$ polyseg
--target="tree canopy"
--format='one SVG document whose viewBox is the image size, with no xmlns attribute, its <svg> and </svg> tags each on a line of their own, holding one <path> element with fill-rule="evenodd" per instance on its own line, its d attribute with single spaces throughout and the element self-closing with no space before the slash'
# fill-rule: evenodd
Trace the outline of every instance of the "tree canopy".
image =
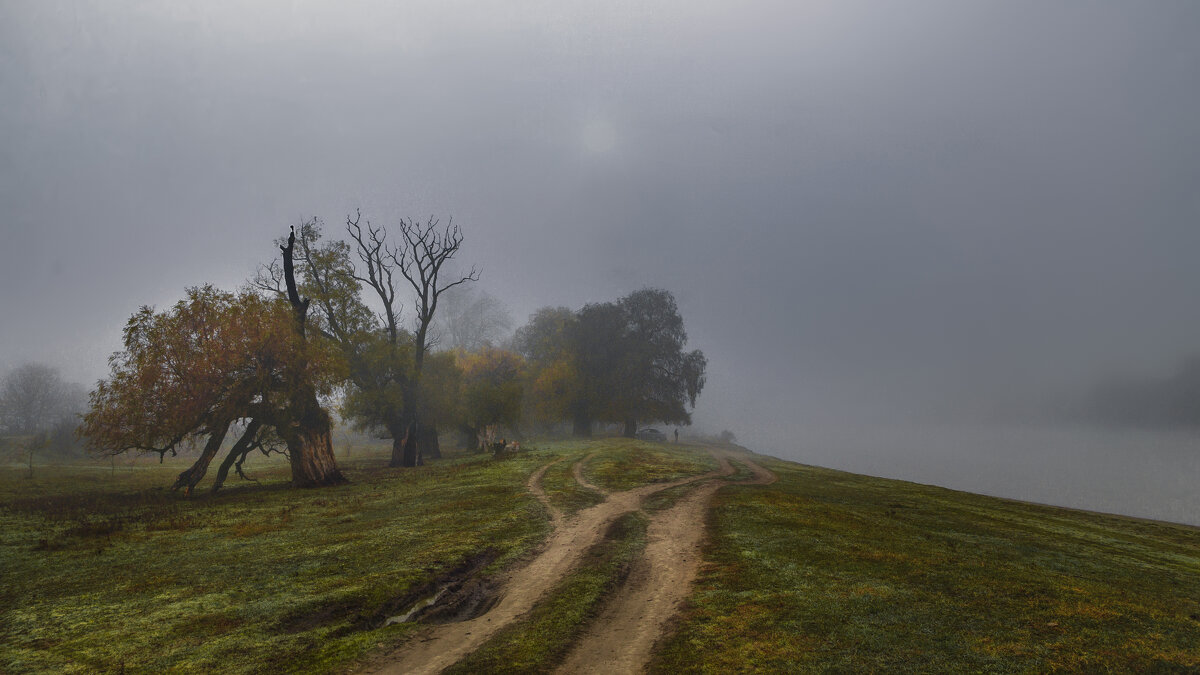
<svg viewBox="0 0 1200 675">
<path fill-rule="evenodd" d="M 245 426 L 213 489 L 219 488 L 230 466 L 254 449 L 286 451 L 291 461 L 295 485 L 315 485 L 342 481 L 329 445 L 329 418 L 317 402 L 317 396 L 328 396 L 343 377 L 340 356 L 325 348 L 325 343 L 306 340 L 297 322 L 303 315 L 293 304 L 247 291 L 235 294 L 204 286 L 187 289 L 186 298 L 162 313 L 144 306 L 128 320 L 123 336 L 124 349 L 110 357 L 111 377 L 97 385 L 80 431 L 96 454 L 119 454 L 130 450 L 174 454 L 181 446 L 202 442 L 205 448 L 194 465 L 179 475 L 174 487 L 192 489 L 201 480 L 230 429 Z"/>
<path fill-rule="evenodd" d="M 530 409 L 543 419 L 571 419 L 576 434 L 588 435 L 594 421 L 623 423 L 625 434 L 633 436 L 640 420 L 690 424 L 690 411 L 705 383 L 706 359 L 700 350 L 685 351 L 687 336 L 673 295 L 665 290 L 644 288 L 614 302 L 588 304 L 576 313 L 564 308 L 542 308 L 531 317 L 529 323 L 517 331 L 513 344 L 531 363 Z"/>
</svg>

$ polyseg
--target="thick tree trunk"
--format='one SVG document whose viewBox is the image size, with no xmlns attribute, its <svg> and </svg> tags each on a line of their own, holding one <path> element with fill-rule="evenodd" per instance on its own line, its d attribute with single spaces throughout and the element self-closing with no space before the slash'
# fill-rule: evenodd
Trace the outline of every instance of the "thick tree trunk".
<svg viewBox="0 0 1200 675">
<path fill-rule="evenodd" d="M 395 467 L 414 467 L 420 465 L 420 458 L 418 448 L 418 423 L 414 420 L 409 420 L 390 429 L 393 437 L 392 456 L 388 466 Z"/>
<path fill-rule="evenodd" d="M 623 435 L 629 438 L 633 438 L 636 436 L 637 428 L 637 423 L 635 419 L 626 419 L 624 423 L 624 428 Z"/>
<path fill-rule="evenodd" d="M 316 400 L 315 393 L 308 391 L 306 395 L 297 396 L 308 400 L 294 401 L 290 411 L 303 410 L 294 424 L 288 423 L 277 424 L 276 428 L 287 445 L 292 474 L 292 484 L 297 487 L 311 487 L 338 484 L 346 480 L 337 467 L 332 445 L 332 424 L 329 416 Z"/>
<path fill-rule="evenodd" d="M 441 459 L 440 444 L 438 431 L 436 427 L 432 425 L 425 425 L 420 428 L 418 435 L 418 447 L 422 458 L 435 459 Z"/>
<path fill-rule="evenodd" d="M 251 421 L 242 435 L 235 444 L 220 466 L 211 490 L 214 494 L 221 488 L 228 474 L 229 470 L 247 454 L 262 424 L 256 419 Z"/>
<path fill-rule="evenodd" d="M 345 482 L 345 478 L 337 467 L 332 444 L 332 425 L 328 413 L 320 406 L 310 381 L 302 380 L 292 383 L 293 391 L 288 402 L 287 419 L 274 425 L 288 446 L 288 453 L 292 471 L 292 484 L 299 487 L 330 485 Z M 281 247 L 284 257 L 284 268 L 288 299 L 294 310 L 300 337 L 305 338 L 305 327 L 309 298 L 300 298 L 294 277 L 293 254 L 295 236 L 293 231 L 289 236 L 287 247 Z M 302 368 L 297 371 L 303 373 Z"/>
<path fill-rule="evenodd" d="M 336 465 L 332 445 L 332 436 L 328 427 L 323 429 L 311 427 L 298 430 L 290 435 L 288 440 L 289 456 L 292 472 L 292 485 L 298 487 L 315 487 L 342 483 L 346 480 Z"/>
<path fill-rule="evenodd" d="M 185 494 L 189 494 L 204 476 L 211 461 L 219 450 L 229 427 L 226 423 L 224 426 L 210 434 L 209 438 L 200 456 L 191 467 L 180 473 L 172 486 L 173 490 L 183 487 L 185 490 Z"/>
</svg>

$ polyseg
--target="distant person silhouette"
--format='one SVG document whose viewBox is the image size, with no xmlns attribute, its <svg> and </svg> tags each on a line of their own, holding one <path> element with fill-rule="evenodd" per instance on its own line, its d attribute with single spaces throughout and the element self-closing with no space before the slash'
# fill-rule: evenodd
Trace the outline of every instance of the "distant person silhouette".
<svg viewBox="0 0 1200 675">
<path fill-rule="evenodd" d="M 679 440 L 679 431 L 677 427 L 674 431 L 674 442 L 677 444 Z"/>
</svg>

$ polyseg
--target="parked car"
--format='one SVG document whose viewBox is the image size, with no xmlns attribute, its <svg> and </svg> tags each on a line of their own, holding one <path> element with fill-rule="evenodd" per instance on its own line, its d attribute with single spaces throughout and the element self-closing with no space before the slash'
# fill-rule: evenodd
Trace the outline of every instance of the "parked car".
<svg viewBox="0 0 1200 675">
<path fill-rule="evenodd" d="M 668 438 L 662 432 L 654 428 L 645 428 L 640 430 L 636 433 L 636 437 L 641 440 L 665 442 Z"/>
</svg>

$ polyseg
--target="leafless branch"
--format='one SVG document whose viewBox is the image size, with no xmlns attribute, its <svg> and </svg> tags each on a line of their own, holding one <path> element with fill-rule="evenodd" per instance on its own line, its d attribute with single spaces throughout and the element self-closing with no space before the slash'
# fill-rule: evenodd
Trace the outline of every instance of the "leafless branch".
<svg viewBox="0 0 1200 675">
<path fill-rule="evenodd" d="M 380 318 L 386 326 L 389 337 L 394 344 L 397 340 L 399 311 L 395 305 L 394 273 L 397 265 L 393 252 L 386 240 L 387 234 L 385 230 L 371 225 L 370 221 L 365 221 L 365 231 L 361 224 L 361 212 L 357 210 L 352 220 L 348 215 L 346 225 L 347 232 L 356 245 L 356 253 L 366 268 L 366 277 L 354 275 L 355 279 L 370 286 L 379 297 L 384 310 Z"/>
</svg>

